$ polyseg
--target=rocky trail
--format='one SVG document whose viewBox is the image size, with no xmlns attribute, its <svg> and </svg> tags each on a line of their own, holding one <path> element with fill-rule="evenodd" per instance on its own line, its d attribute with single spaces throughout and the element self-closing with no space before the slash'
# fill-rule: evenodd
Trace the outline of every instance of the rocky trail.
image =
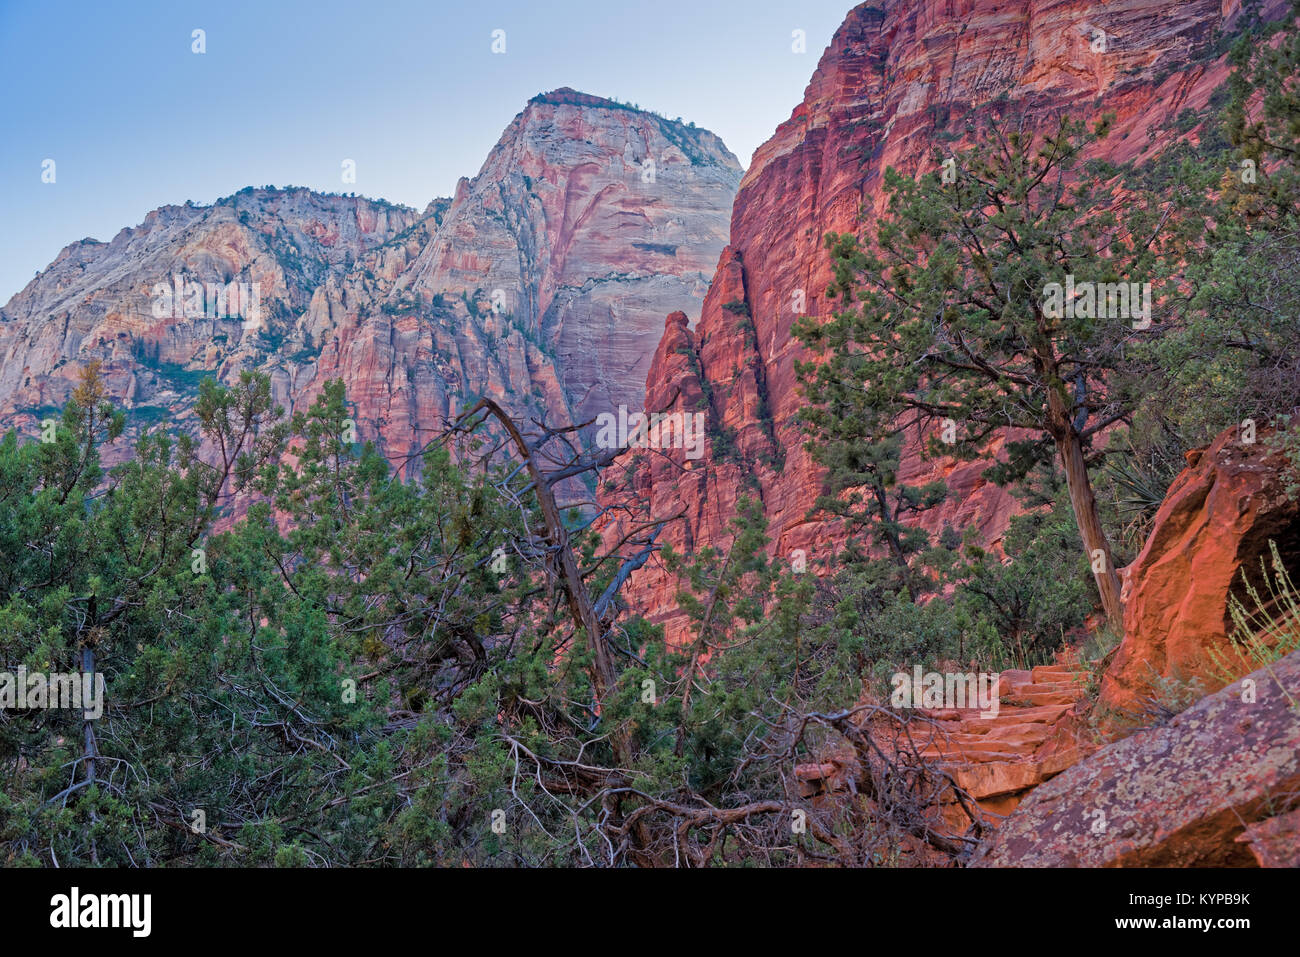
<svg viewBox="0 0 1300 957">
<path fill-rule="evenodd" d="M 995 826 L 1032 790 L 1096 750 L 1097 746 L 1084 723 L 1086 667 L 1064 656 L 1057 663 L 1001 672 L 998 678 L 998 707 L 995 715 L 975 707 L 908 710 L 906 725 L 881 724 L 876 740 L 888 751 L 896 751 L 906 766 L 920 758 L 935 771 L 945 772 L 975 800 L 988 825 Z M 794 769 L 804 797 L 816 800 L 831 792 L 857 788 L 853 779 L 862 773 L 860 764 L 850 753 L 835 753 Z M 948 826 L 960 832 L 969 824 L 954 795 L 943 796 L 940 811 Z"/>
<path fill-rule="evenodd" d="M 1080 704 L 1085 698 L 1082 665 L 1067 662 L 1019 670 L 1002 671 L 999 677 L 999 707 L 995 716 L 984 716 L 978 708 L 919 711 L 924 719 L 911 734 L 920 755 L 948 772 L 986 810 L 1003 816 L 1015 808 L 1026 791 L 1067 768 L 1095 748 L 1084 740 Z"/>
</svg>

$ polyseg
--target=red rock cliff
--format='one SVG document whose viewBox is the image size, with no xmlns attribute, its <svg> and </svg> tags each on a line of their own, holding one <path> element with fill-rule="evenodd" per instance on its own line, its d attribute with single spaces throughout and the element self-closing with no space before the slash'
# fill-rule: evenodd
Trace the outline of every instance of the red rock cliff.
<svg viewBox="0 0 1300 957">
<path fill-rule="evenodd" d="M 1106 143 L 1109 159 L 1136 160 L 1165 146 L 1167 134 L 1149 138 L 1183 110 L 1202 111 L 1228 71 L 1215 46 L 1219 32 L 1231 32 L 1241 5 L 1235 0 L 1128 0 L 1106 3 L 1072 0 L 898 0 L 861 4 L 850 12 L 821 59 L 801 103 L 754 156 L 733 207 L 730 238 L 694 332 L 672 321 L 654 359 L 647 387 L 647 409 L 704 407 L 718 441 L 698 462 L 688 463 L 683 453 L 644 457 L 630 487 L 654 517 L 687 516 L 664 531 L 664 540 L 687 546 L 715 540 L 725 531 L 739 494 L 748 490 L 763 502 L 776 555 L 804 549 L 811 558 L 834 547 L 836 528 L 806 517 L 821 483 L 794 418 L 803 401 L 793 368 L 802 350 L 789 331 L 798 314 L 822 315 L 831 268 L 821 244 L 825 232 L 855 229 L 860 209 L 879 212 L 884 202 L 882 179 L 887 166 L 910 172 L 931 165 L 930 155 L 949 121 L 983 113 L 1000 94 L 1046 125 L 1064 112 L 1089 119 L 1114 110 L 1118 127 Z M 1015 503 L 980 476 L 987 463 L 923 462 L 915 450 L 905 459 L 904 481 L 926 472 L 945 476 L 953 492 L 947 504 L 926 514 L 929 527 L 976 525 L 986 543 L 998 542 Z M 651 562 L 633 578 L 628 594 L 632 605 L 658 622 L 678 622 L 673 583 Z"/>
</svg>

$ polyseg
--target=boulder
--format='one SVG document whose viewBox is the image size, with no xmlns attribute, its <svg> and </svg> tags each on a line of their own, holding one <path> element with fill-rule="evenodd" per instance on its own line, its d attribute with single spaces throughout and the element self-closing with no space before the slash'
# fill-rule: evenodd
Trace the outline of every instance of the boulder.
<svg viewBox="0 0 1300 957">
<path fill-rule="evenodd" d="M 1236 840 L 1247 845 L 1261 867 L 1282 868 L 1300 868 L 1300 808 L 1247 826 L 1243 834 L 1238 836 Z"/>
<path fill-rule="evenodd" d="M 1110 744 L 1033 790 L 972 857 L 973 867 L 1023 866 L 1030 867 L 1156 866 L 1160 867 L 1249 866 L 1285 858 L 1286 834 L 1295 835 L 1293 816 L 1272 824 L 1261 823 L 1291 813 L 1300 802 L 1300 652 L 1296 652 L 1203 699 L 1161 727 L 1152 728 Z"/>
<path fill-rule="evenodd" d="M 1237 427 L 1221 434 L 1207 449 L 1188 453 L 1189 466 L 1173 482 L 1154 520 L 1153 528 L 1139 557 L 1124 571 L 1125 636 L 1102 682 L 1099 702 L 1104 711 L 1140 714 L 1157 678 L 1205 679 L 1207 691 L 1219 687 L 1210 649 L 1228 650 L 1232 624 L 1229 608 L 1229 593 L 1243 594 L 1242 571 L 1258 583 L 1261 557 L 1269 555 L 1269 541 L 1275 541 L 1288 569 L 1300 568 L 1300 503 L 1287 498 L 1283 461 L 1262 431 L 1251 444 L 1244 443 Z"/>
</svg>

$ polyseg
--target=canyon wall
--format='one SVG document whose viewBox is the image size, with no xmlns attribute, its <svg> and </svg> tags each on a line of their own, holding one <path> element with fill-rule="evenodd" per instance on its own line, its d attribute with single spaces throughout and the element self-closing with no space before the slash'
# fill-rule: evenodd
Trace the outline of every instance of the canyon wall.
<svg viewBox="0 0 1300 957">
<path fill-rule="evenodd" d="M 317 286 L 377 254 L 420 217 L 415 210 L 360 198 L 321 195 L 305 189 L 247 189 L 208 206 L 167 206 L 151 212 L 139 226 L 122 229 L 109 243 L 87 239 L 71 244 L 0 311 L 0 420 L 25 430 L 68 400 L 81 365 L 99 358 L 110 393 L 134 411 L 134 420 L 153 421 L 172 415 L 191 398 L 200 373 L 228 378 L 240 368 L 270 366 L 284 392 L 305 364 L 299 359 L 307 344 L 295 318 L 306 309 Z M 192 299 L 188 283 L 233 284 L 257 292 L 255 304 L 219 300 L 200 288 Z M 181 297 L 174 295 L 179 278 Z"/>
<path fill-rule="evenodd" d="M 735 200 L 730 237 L 695 329 L 670 318 L 646 382 L 647 410 L 705 411 L 714 438 L 702 459 L 690 461 L 682 450 L 628 458 L 619 478 L 603 485 L 605 502 L 642 504 L 654 518 L 684 515 L 666 528 L 661 539 L 680 548 L 722 541 L 740 493 L 761 498 L 775 555 L 788 559 L 802 550 L 810 561 L 835 549 L 838 527 L 808 515 L 823 482 L 805 447 L 797 416 L 804 401 L 794 370 L 795 359 L 806 358 L 790 327 L 799 315 L 827 315 L 826 290 L 832 271 L 821 241 L 828 231 L 852 231 L 884 208 L 883 173 L 890 166 L 910 175 L 935 167 L 933 151 L 959 141 L 967 122 L 989 113 L 999 96 L 1041 128 L 1065 114 L 1091 119 L 1113 110 L 1117 124 L 1099 153 L 1114 161 L 1139 161 L 1195 130 L 1168 132 L 1172 119 L 1188 109 L 1201 115 L 1228 71 L 1223 54 L 1241 10 L 1234 0 L 1132 0 L 1105 4 L 1075 0 L 902 0 L 861 4 L 851 11 L 825 51 L 799 106 L 756 153 Z M 952 493 L 944 506 L 925 513 L 926 528 L 977 526 L 981 541 L 996 548 L 1016 503 L 981 476 L 988 462 L 923 461 L 916 443 L 906 454 L 900 479 L 946 478 Z M 662 567 L 651 561 L 633 577 L 627 594 L 631 606 L 674 631 L 681 626 L 675 588 Z M 610 534 L 620 536 L 628 519 L 614 520 Z M 1281 0 L 1273 0 L 1265 13 L 1281 11 Z"/>
<path fill-rule="evenodd" d="M 423 212 L 382 202 L 297 189 L 248 189 L 207 206 L 164 207 L 108 242 L 75 242 L 0 311 L 0 425 L 34 434 L 41 419 L 66 403 L 81 365 L 100 358 L 110 394 L 128 408 L 132 430 L 164 420 L 185 425 L 202 375 L 230 381 L 246 368 L 269 373 L 276 398 L 289 412 L 306 406 L 329 378 L 344 379 L 362 440 L 377 439 L 392 461 L 401 461 L 442 429 L 468 399 L 489 394 L 519 416 L 545 416 L 552 425 L 570 425 L 622 404 L 638 407 L 664 315 L 677 309 L 697 313 L 720 250 L 741 168 L 719 138 L 704 129 L 565 88 L 535 97 L 510 124 L 474 179 L 461 181 L 454 198 L 433 200 Z M 257 317 L 240 314 L 231 302 L 159 303 L 159 284 L 172 284 L 258 284 Z"/>
<path fill-rule="evenodd" d="M 698 311 L 708 285 L 710 267 L 726 240 L 726 220 L 742 170 L 714 133 L 564 88 L 534 98 L 512 122 L 473 180 L 463 180 L 436 224 L 424 223 L 416 240 L 390 261 L 374 282 L 354 277 L 318 289 L 307 322 L 336 331 L 323 347 L 311 394 L 325 379 L 342 378 L 359 407 L 358 426 L 383 438 L 391 456 L 415 450 L 447 424 L 467 398 L 486 394 L 520 417 L 542 416 L 553 426 L 575 425 L 621 404 L 638 407 L 664 314 L 674 310 Z"/>
</svg>

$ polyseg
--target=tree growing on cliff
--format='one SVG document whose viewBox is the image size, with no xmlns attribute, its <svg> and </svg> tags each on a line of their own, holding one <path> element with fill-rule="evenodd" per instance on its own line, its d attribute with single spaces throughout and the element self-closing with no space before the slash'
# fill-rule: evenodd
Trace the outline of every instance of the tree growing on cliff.
<svg viewBox="0 0 1300 957">
<path fill-rule="evenodd" d="M 850 233 L 826 236 L 836 274 L 829 293 L 844 304 L 829 322 L 803 321 L 798 332 L 810 346 L 830 353 L 815 375 L 821 386 L 840 379 L 857 404 L 882 421 L 914 421 L 929 444 L 941 442 L 956 456 L 975 457 L 995 432 L 1014 429 L 1010 459 L 995 470 L 1000 481 L 1013 481 L 1053 450 L 1063 469 L 1077 523 L 1107 617 L 1118 625 L 1122 615 L 1118 575 L 1099 516 L 1087 458 L 1092 437 L 1129 414 L 1126 396 L 1110 386 L 1107 374 L 1121 363 L 1126 347 L 1151 329 L 1151 290 L 1166 268 L 1161 242 L 1168 212 L 1155 206 L 1129 203 L 1121 216 L 1101 183 L 1079 173 L 1082 150 L 1108 132 L 1106 118 L 1092 128 L 1068 119 L 1046 135 L 1034 136 L 1025 120 L 992 119 L 980 130 L 974 147 L 938 162 L 938 169 L 914 179 L 887 169 L 888 214 L 875 222 L 861 240 Z"/>
</svg>

